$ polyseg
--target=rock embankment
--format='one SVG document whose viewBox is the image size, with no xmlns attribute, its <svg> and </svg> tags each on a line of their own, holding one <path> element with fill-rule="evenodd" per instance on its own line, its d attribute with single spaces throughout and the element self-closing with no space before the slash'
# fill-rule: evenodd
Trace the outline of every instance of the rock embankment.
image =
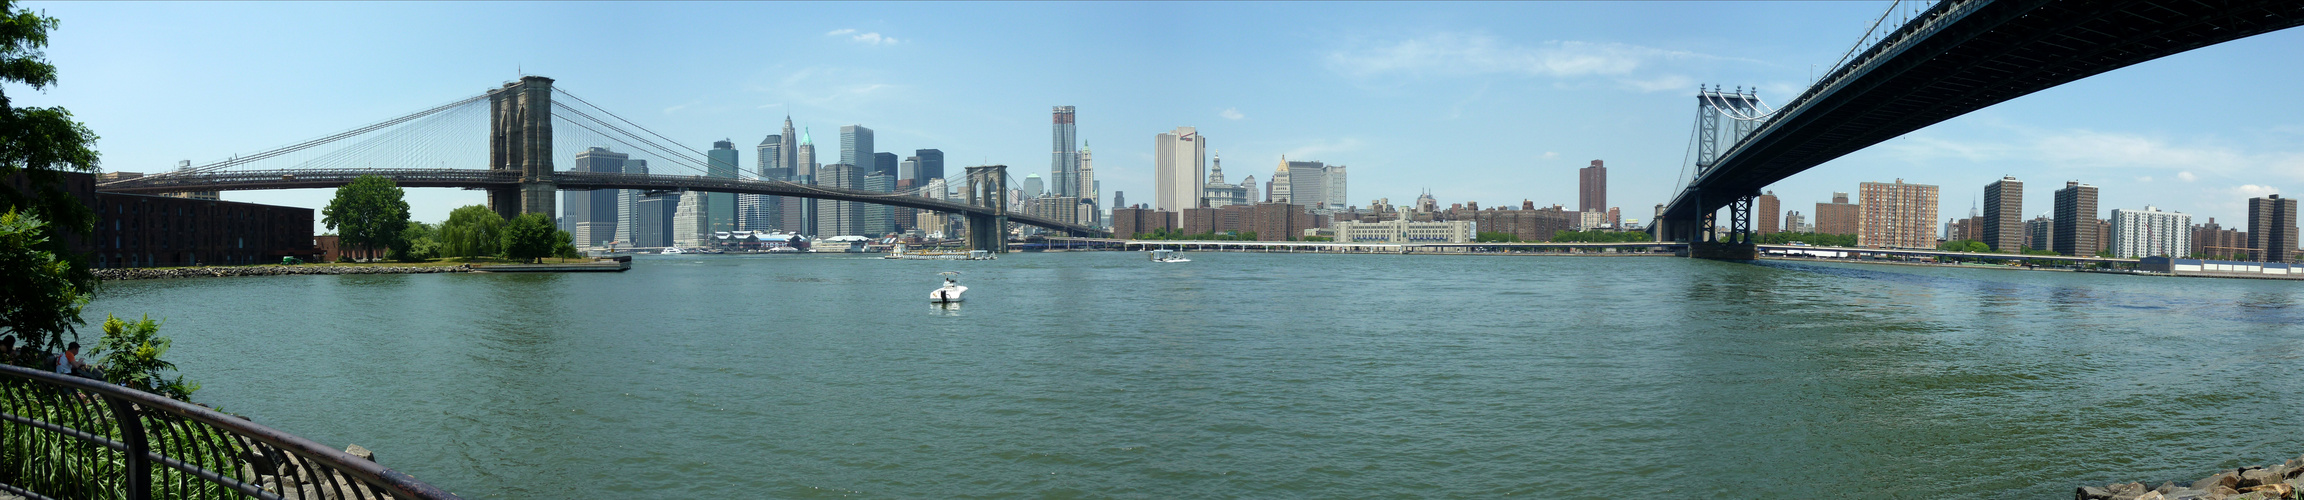
<svg viewBox="0 0 2304 500">
<path fill-rule="evenodd" d="M 471 272 L 470 265 L 454 265 L 410 266 L 377 266 L 269 265 L 217 267 L 151 268 L 115 268 L 94 270 L 100 280 L 127 280 L 204 277 L 315 275 L 456 273 L 461 272 Z"/>
<path fill-rule="evenodd" d="M 2079 487 L 2075 494 L 2075 500 L 2251 500 L 2296 499 L 2300 490 L 2304 489 L 2304 457 L 2271 466 L 2255 466 L 2223 471 L 2184 486 L 2169 481 L 2153 488 L 2138 482 L 2117 484 L 2101 487 Z"/>
</svg>

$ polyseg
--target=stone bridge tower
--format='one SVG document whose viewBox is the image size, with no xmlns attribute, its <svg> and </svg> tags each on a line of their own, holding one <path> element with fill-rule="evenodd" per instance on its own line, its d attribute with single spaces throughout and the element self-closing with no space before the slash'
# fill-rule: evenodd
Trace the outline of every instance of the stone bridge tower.
<svg viewBox="0 0 2304 500">
<path fill-rule="evenodd" d="M 490 208 L 507 219 L 526 213 L 541 213 L 554 218 L 557 192 L 553 180 L 551 111 L 552 79 L 539 76 L 523 76 L 520 81 L 508 83 L 490 93 L 490 147 L 489 170 L 519 171 L 519 186 L 488 189 L 488 203 Z"/>
</svg>

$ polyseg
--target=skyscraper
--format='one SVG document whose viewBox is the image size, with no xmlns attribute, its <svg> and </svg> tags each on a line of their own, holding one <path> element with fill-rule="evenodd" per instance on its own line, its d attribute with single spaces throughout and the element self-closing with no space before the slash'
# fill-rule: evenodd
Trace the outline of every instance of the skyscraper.
<svg viewBox="0 0 2304 500">
<path fill-rule="evenodd" d="M 890 176 L 894 180 L 899 172 L 899 159 L 895 154 L 886 152 L 876 152 L 872 154 L 874 167 L 872 173 Z"/>
<path fill-rule="evenodd" d="M 781 228 L 781 197 L 755 194 L 743 194 L 738 196 L 741 213 L 740 230 L 765 231 Z M 783 162 L 782 136 L 771 134 L 756 146 L 756 160 L 755 173 L 760 180 L 786 181 L 790 179 L 789 167 Z"/>
<path fill-rule="evenodd" d="M 1082 220 L 1091 225 L 1100 225 L 1101 218 L 1100 195 L 1100 186 L 1096 181 L 1091 152 L 1084 143 L 1078 154 L 1076 173 L 1075 192 L 1074 196 L 1081 199 L 1081 204 L 1086 206 L 1086 210 L 1099 215 Z"/>
<path fill-rule="evenodd" d="M 1027 199 L 1040 197 L 1047 195 L 1044 183 L 1041 177 L 1036 174 L 1029 174 L 1022 181 L 1023 197 Z"/>
<path fill-rule="evenodd" d="M 1266 197 L 1270 203 L 1276 203 L 1291 204 L 1295 203 L 1294 183 L 1291 178 L 1293 173 L 1289 166 L 1289 162 L 1283 154 L 1273 176 L 1269 181 Z"/>
<path fill-rule="evenodd" d="M 641 204 L 646 195 L 646 190 L 632 189 L 618 190 L 616 240 L 623 242 L 625 247 L 652 246 L 660 246 L 642 238 L 644 233 L 662 235 L 662 228 L 644 228 L 649 224 L 662 222 L 661 215 L 652 221 L 641 214 Z M 648 168 L 644 159 L 626 159 L 623 166 L 623 172 L 631 174 L 648 174 Z"/>
<path fill-rule="evenodd" d="M 945 179 L 944 164 L 944 153 L 938 149 L 919 149 L 914 153 L 919 162 L 917 174 L 914 178 L 917 185 L 925 185 L 932 179 Z"/>
<path fill-rule="evenodd" d="M 1864 182 L 1859 187 L 1858 245 L 1886 248 L 1935 248 L 1938 201 L 1938 187 L 1931 185 L 1908 184 L 1899 179 L 1892 183 Z"/>
<path fill-rule="evenodd" d="M 563 213 L 570 228 L 573 244 L 579 248 L 604 247 L 616 239 L 620 190 L 602 189 L 568 193 L 563 200 Z M 622 173 L 624 162 L 630 158 L 628 154 L 615 152 L 603 147 L 592 147 L 575 155 L 573 172 Z"/>
<path fill-rule="evenodd" d="M 1755 198 L 1752 209 L 1754 230 L 1756 234 L 1769 234 L 1784 230 L 1779 222 L 1780 210 L 1780 201 L 1771 191 Z"/>
<path fill-rule="evenodd" d="M 1607 179 L 1607 172 L 1602 160 L 1595 159 L 1590 162 L 1590 166 L 1579 169 L 1579 211 L 1586 211 L 1605 210 L 1608 206 L 1606 197 Z"/>
<path fill-rule="evenodd" d="M 1291 161 L 1284 159 L 1275 174 L 1274 181 L 1285 180 L 1285 190 L 1276 185 L 1274 189 L 1275 197 L 1285 193 L 1288 203 L 1323 209 L 1336 209 L 1348 206 L 1342 199 L 1342 178 L 1344 170 L 1342 166 L 1330 166 L 1318 161 Z M 1273 202 L 1282 202 L 1276 198 Z"/>
<path fill-rule="evenodd" d="M 1984 191 L 1984 211 L 1981 222 L 1982 242 L 1995 251 L 2016 251 L 2023 245 L 2022 194 L 2022 182 L 2010 176 L 1986 185 Z"/>
<path fill-rule="evenodd" d="M 1079 176 L 1080 164 L 1075 124 L 1075 106 L 1055 106 L 1053 110 L 1051 183 L 1054 196 L 1081 196 L 1081 180 Z"/>
<path fill-rule="evenodd" d="M 877 168 L 877 163 L 874 157 L 874 132 L 870 129 L 859 125 L 841 126 L 839 163 L 853 166 L 865 170 L 859 174 L 859 180 L 862 173 L 869 173 Z"/>
<path fill-rule="evenodd" d="M 2142 211 L 2121 209 L 2112 209 L 2110 225 L 2110 249 L 2117 258 L 2138 258 L 2154 256 L 2182 257 L 2189 254 L 2192 246 L 2190 240 L 2190 216 L 2179 212 L 2163 212 L 2149 205 Z"/>
<path fill-rule="evenodd" d="M 788 198 L 789 202 L 785 215 L 784 230 L 807 235 L 819 235 L 819 211 L 818 200 L 813 198 Z M 811 135 L 806 129 L 802 129 L 792 152 L 794 174 L 793 183 L 817 185 L 818 168 L 815 150 Z M 788 120 L 786 131 L 791 130 Z"/>
<path fill-rule="evenodd" d="M 707 232 L 736 231 L 738 210 L 735 193 L 710 193 Z M 713 149 L 707 151 L 708 169 L 708 176 L 733 179 L 739 177 L 739 152 L 733 148 L 733 141 L 724 139 L 713 143 Z"/>
<path fill-rule="evenodd" d="M 818 200 L 816 234 L 821 237 L 857 235 L 863 227 L 858 223 L 861 218 L 857 202 L 829 200 Z M 843 163 L 823 165 L 818 171 L 817 185 L 836 188 L 861 188 L 864 175 L 861 168 Z"/>
<path fill-rule="evenodd" d="M 2054 195 L 2054 212 L 2052 249 L 2061 255 L 2074 256 L 2094 255 L 2094 249 L 2100 245 L 2096 224 L 2098 192 L 2096 187 L 2068 180 L 2065 188 L 2056 191 Z"/>
<path fill-rule="evenodd" d="M 1204 176 L 1206 141 L 1193 127 L 1178 127 L 1170 133 L 1157 134 L 1154 147 L 1155 163 L 1155 192 L 1154 205 L 1156 210 L 1177 211 L 1198 207 L 1201 183 Z"/>
<path fill-rule="evenodd" d="M 850 204 L 855 208 L 858 228 L 854 233 L 868 237 L 877 238 L 896 231 L 893 207 L 883 204 L 854 202 Z M 859 188 L 879 192 L 891 192 L 895 190 L 896 176 L 888 173 L 873 172 L 863 176 L 859 183 Z"/>
<path fill-rule="evenodd" d="M 2278 193 L 2264 197 L 2249 199 L 2249 226 L 2248 239 L 2254 260 L 2265 262 L 2289 262 L 2295 259 L 2298 242 L 2297 199 L 2282 198 Z"/>
</svg>

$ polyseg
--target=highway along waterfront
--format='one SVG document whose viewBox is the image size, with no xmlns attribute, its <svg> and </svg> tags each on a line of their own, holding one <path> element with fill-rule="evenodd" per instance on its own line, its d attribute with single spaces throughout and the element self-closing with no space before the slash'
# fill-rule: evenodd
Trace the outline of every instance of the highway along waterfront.
<svg viewBox="0 0 2304 500">
<path fill-rule="evenodd" d="M 2219 468 L 2281 462 L 2304 451 L 2304 332 L 2304 289 L 2292 283 L 1768 261 L 1198 253 L 1188 263 L 1152 263 L 1137 251 L 1010 254 L 997 261 L 904 261 L 853 255 L 641 256 L 632 271 L 612 274 L 444 274 L 195 278 L 107 283 L 86 316 L 151 314 L 177 342 L 169 357 L 205 386 L 196 399 L 326 444 L 360 443 L 392 467 L 469 498 L 955 497 L 959 496 L 1294 497 L 2055 498 L 2083 485 L 2205 477 Z M 947 309 L 924 300 L 950 269 L 970 288 L 965 305 Z"/>
</svg>

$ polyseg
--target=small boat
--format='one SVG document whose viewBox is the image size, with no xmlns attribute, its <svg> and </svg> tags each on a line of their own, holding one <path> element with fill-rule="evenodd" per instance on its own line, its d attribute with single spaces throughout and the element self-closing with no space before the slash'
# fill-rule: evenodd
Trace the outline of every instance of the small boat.
<svg viewBox="0 0 2304 500">
<path fill-rule="evenodd" d="M 962 294 L 967 291 L 967 287 L 958 285 L 955 281 L 960 272 L 943 272 L 944 280 L 941 287 L 931 292 L 929 296 L 931 303 L 946 304 L 963 302 Z"/>
<path fill-rule="evenodd" d="M 1175 250 L 1160 249 L 1151 251 L 1151 261 L 1163 263 L 1173 263 L 1192 262 L 1187 258 L 1179 256 Z"/>
<path fill-rule="evenodd" d="M 673 255 L 687 253 L 675 246 L 666 247 L 659 253 L 663 255 Z"/>
</svg>

